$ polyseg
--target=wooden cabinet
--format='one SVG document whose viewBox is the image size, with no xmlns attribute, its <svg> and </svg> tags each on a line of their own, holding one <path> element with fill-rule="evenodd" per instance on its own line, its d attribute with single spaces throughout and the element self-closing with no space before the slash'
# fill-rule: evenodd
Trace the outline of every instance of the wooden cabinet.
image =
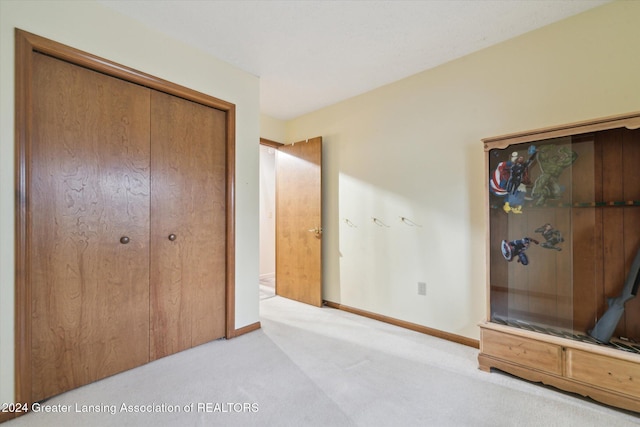
<svg viewBox="0 0 640 427">
<path fill-rule="evenodd" d="M 619 407 L 640 411 L 640 390 L 637 386 L 640 376 L 640 297 L 629 300 L 611 338 L 604 342 L 589 334 L 608 308 L 607 299 L 620 295 L 640 245 L 640 112 L 619 116 L 492 138 L 484 139 L 487 179 L 487 320 L 481 324 L 481 346 L 479 360 L 481 369 L 497 368 L 533 381 L 539 381 Z"/>
<path fill-rule="evenodd" d="M 480 369 L 487 371 L 494 368 L 510 373 L 530 381 L 539 382 L 582 395 L 609 405 L 640 412 L 640 388 L 636 385 L 640 379 L 640 358 L 635 354 L 610 348 L 529 331 L 489 322 L 481 325 L 481 340 L 479 358 Z"/>
<path fill-rule="evenodd" d="M 95 61 L 99 70 L 90 68 L 87 54 L 23 32 L 17 32 L 18 74 L 18 197 L 21 204 L 17 217 L 16 347 L 17 401 L 30 402 L 37 401 L 226 335 L 230 260 L 229 177 L 231 104 L 215 101 L 224 108 L 215 108 L 208 96 L 180 90 L 179 96 L 153 87 L 171 87 L 146 76 L 144 82 L 126 81 L 125 77 L 141 80 L 142 73 L 126 72 L 122 66 L 106 67 L 104 60 Z"/>
</svg>

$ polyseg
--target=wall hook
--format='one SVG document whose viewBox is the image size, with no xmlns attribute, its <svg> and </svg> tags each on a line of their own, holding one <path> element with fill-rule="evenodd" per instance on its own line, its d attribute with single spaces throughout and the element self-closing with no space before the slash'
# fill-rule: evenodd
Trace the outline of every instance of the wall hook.
<svg viewBox="0 0 640 427">
<path fill-rule="evenodd" d="M 377 225 L 383 227 L 390 228 L 390 226 L 389 226 L 379 219 L 374 217 L 372 217 L 373 222 Z"/>
<path fill-rule="evenodd" d="M 400 220 L 407 225 L 411 226 L 422 227 L 420 224 L 418 224 L 411 220 L 405 217 L 402 217 L 401 215 Z"/>
<path fill-rule="evenodd" d="M 357 228 L 357 227 L 354 223 L 349 220 L 350 219 L 345 218 L 344 220 L 347 225 L 352 228 Z"/>
</svg>

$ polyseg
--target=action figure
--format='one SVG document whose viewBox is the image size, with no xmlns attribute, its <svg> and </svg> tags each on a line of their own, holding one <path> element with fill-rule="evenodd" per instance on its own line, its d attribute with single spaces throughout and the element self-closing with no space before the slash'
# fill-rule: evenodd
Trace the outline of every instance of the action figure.
<svg viewBox="0 0 640 427">
<path fill-rule="evenodd" d="M 538 151 L 537 159 L 542 173 L 536 180 L 531 194 L 534 199 L 536 199 L 535 206 L 543 206 L 547 199 L 559 199 L 564 189 L 558 184 L 558 180 L 563 170 L 571 165 L 578 157 L 577 153 L 564 146 L 558 147 L 554 145 L 541 146 Z"/>
<path fill-rule="evenodd" d="M 525 162 L 524 157 L 519 155 L 518 152 L 513 152 L 509 161 L 499 163 L 490 181 L 491 192 L 497 196 L 507 198 L 503 208 L 505 212 L 518 214 L 522 213 L 522 206 L 524 202 L 527 189 L 527 185 L 531 184 L 529 178 L 528 169 L 535 159 L 536 155 L 536 147 L 532 145 L 528 148 L 529 159 Z"/>
<path fill-rule="evenodd" d="M 555 245 L 565 241 L 561 233 L 553 227 L 549 222 L 540 227 L 535 230 L 536 233 L 541 233 L 545 240 L 541 245 L 543 248 L 556 250 L 560 251 L 563 249 Z"/>
<path fill-rule="evenodd" d="M 524 157 L 518 156 L 515 162 L 510 169 L 510 175 L 506 185 L 506 190 L 511 194 L 515 194 L 519 191 L 527 191 L 520 188 L 524 184 L 530 184 L 528 173 L 528 169 L 529 167 L 535 159 L 536 155 L 536 147 L 532 145 L 529 147 L 528 152 L 530 156 L 528 161 L 524 163 Z"/>
<path fill-rule="evenodd" d="M 529 237 L 524 237 L 521 239 L 510 241 L 502 240 L 501 245 L 501 251 L 503 256 L 506 260 L 510 262 L 517 256 L 517 262 L 518 262 L 525 266 L 528 265 L 529 261 L 527 256 L 525 252 L 529 247 L 531 242 L 538 244 L 540 243 L 538 241 Z"/>
<path fill-rule="evenodd" d="M 512 152 L 510 160 L 499 162 L 497 166 L 490 179 L 490 189 L 492 193 L 499 197 L 505 197 L 508 193 L 505 187 L 510 175 L 510 170 L 512 166 L 518 158 L 518 152 Z"/>
</svg>

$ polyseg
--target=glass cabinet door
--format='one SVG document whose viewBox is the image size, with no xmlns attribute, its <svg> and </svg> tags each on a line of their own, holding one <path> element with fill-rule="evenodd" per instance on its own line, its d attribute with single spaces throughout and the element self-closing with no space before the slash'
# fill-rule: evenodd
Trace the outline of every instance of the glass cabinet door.
<svg viewBox="0 0 640 427">
<path fill-rule="evenodd" d="M 547 334 L 598 344 L 588 333 L 607 309 L 607 299 L 620 293 L 636 253 L 640 250 L 640 130 L 614 129 L 508 145 L 495 148 L 487 145 L 489 226 L 489 321 Z M 640 343 L 640 299 L 626 303 L 627 310 L 616 330 L 616 335 L 631 344 Z"/>
</svg>

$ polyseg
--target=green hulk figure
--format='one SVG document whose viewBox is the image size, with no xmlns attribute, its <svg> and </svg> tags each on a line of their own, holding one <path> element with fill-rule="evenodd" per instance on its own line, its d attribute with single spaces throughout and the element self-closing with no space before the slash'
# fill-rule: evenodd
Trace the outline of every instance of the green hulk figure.
<svg viewBox="0 0 640 427">
<path fill-rule="evenodd" d="M 564 169 L 572 165 L 579 155 L 565 146 L 558 147 L 554 145 L 546 145 L 539 147 L 537 154 L 537 158 L 542 174 L 536 179 L 531 195 L 536 200 L 535 205 L 540 206 L 544 204 L 548 199 L 559 199 L 563 190 L 558 181 L 559 177 Z"/>
</svg>

